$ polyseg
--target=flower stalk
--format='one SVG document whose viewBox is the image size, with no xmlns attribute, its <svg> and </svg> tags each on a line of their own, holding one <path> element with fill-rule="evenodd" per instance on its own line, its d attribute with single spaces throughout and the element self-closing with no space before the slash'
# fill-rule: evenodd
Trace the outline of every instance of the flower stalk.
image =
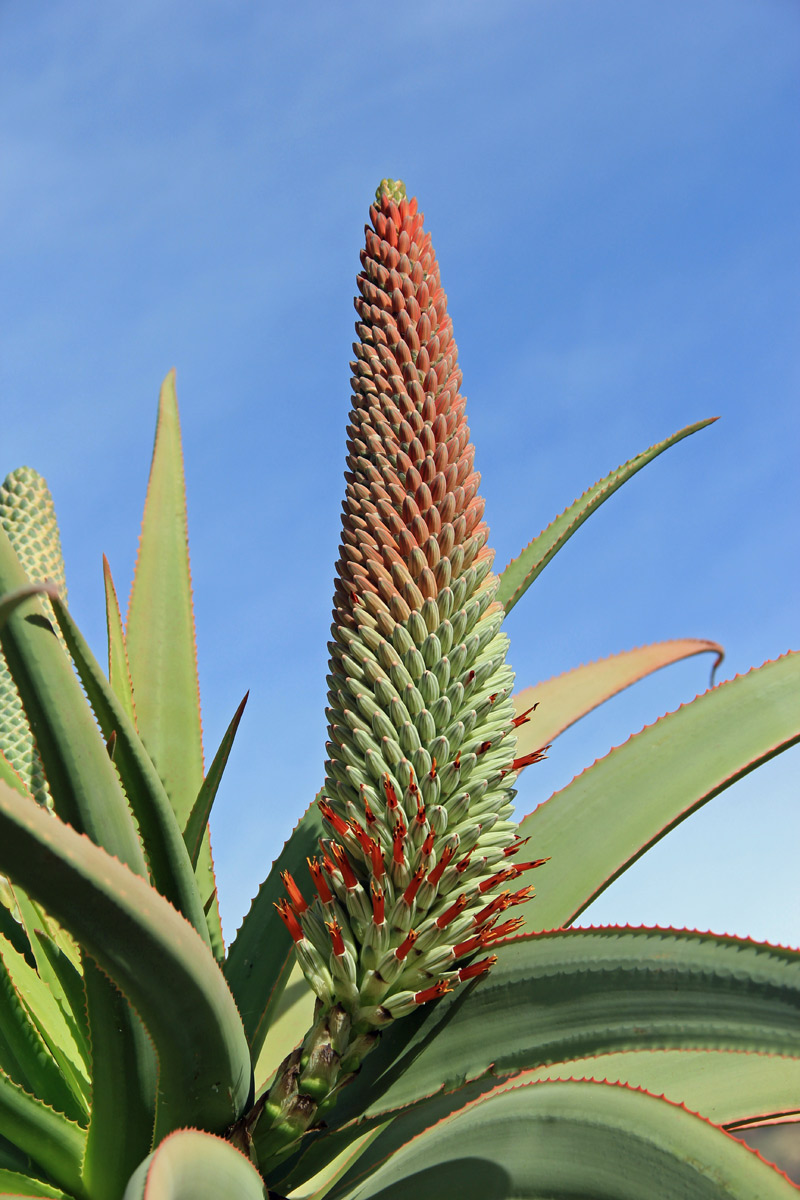
<svg viewBox="0 0 800 1200">
<path fill-rule="evenodd" d="M 521 918 L 500 918 L 532 895 L 532 887 L 512 887 L 521 874 L 540 863 L 510 863 L 520 844 L 512 814 L 517 719 L 510 699 L 513 682 L 488 538 L 453 336 L 437 262 L 415 200 L 408 200 L 402 183 L 384 179 L 371 209 L 355 306 L 357 310 L 342 538 L 336 576 L 329 676 L 329 735 L 325 785 L 319 807 L 327 834 L 317 858 L 308 862 L 312 890 L 307 897 L 288 873 L 278 913 L 294 942 L 296 955 L 317 998 L 315 1022 L 301 1047 L 284 1061 L 264 1102 L 270 1149 L 278 1156 L 322 1116 L 387 1024 L 492 968 L 491 944 L 519 929 Z"/>
</svg>

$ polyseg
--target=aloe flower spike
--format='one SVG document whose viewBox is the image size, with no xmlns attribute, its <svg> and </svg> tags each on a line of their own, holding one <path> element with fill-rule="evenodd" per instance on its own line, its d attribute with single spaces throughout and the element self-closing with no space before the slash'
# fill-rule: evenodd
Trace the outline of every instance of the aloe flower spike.
<svg viewBox="0 0 800 1200">
<path fill-rule="evenodd" d="M 278 1154 L 316 1123 L 385 1025 L 490 969 L 496 959 L 479 953 L 520 927 L 520 917 L 498 923 L 505 910 L 530 898 L 531 887 L 505 892 L 502 887 L 536 864 L 509 864 L 520 844 L 512 814 L 517 719 L 510 699 L 513 682 L 489 547 L 453 336 L 435 254 L 416 204 L 399 181 L 383 180 L 371 208 L 355 305 L 357 312 L 342 538 L 336 576 L 329 674 L 329 755 L 320 810 L 328 836 L 309 868 L 315 897 L 309 904 L 291 876 L 284 879 L 288 897 L 277 907 L 317 1001 L 316 1019 L 298 1058 L 286 1059 L 264 1104 L 274 1126 L 258 1155 Z"/>
</svg>

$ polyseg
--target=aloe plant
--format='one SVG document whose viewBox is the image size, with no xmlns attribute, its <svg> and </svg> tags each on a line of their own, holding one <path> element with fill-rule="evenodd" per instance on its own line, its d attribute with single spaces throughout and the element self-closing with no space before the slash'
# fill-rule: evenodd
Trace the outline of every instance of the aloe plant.
<svg viewBox="0 0 800 1200">
<path fill-rule="evenodd" d="M 329 740 L 321 791 L 300 818 L 227 952 L 223 944 L 208 836 L 209 813 L 245 706 L 243 700 L 207 772 L 203 760 L 178 412 L 172 373 L 163 383 L 137 570 L 125 624 L 107 563 L 108 672 L 101 669 L 69 612 L 52 503 L 42 479 L 23 467 L 0 488 L 0 638 L 6 669 L 0 676 L 0 1194 L 102 1200 L 225 1197 L 588 1196 L 660 1195 L 773 1198 L 795 1193 L 789 1179 L 744 1143 L 769 1121 L 779 1131 L 800 1116 L 800 954 L 743 939 L 667 929 L 571 927 L 586 905 L 657 840 L 711 797 L 800 738 L 799 659 L 792 653 L 717 687 L 628 740 L 519 822 L 513 814 L 514 782 L 567 727 L 615 693 L 673 661 L 722 650 L 714 642 L 685 639 L 622 652 L 516 693 L 502 621 L 565 542 L 599 505 L 658 454 L 710 423 L 701 420 L 619 467 L 572 504 L 499 575 L 494 574 L 452 332 L 431 239 L 401 183 L 382 181 L 362 250 L 341 552 L 336 572 L 329 680 Z"/>
</svg>

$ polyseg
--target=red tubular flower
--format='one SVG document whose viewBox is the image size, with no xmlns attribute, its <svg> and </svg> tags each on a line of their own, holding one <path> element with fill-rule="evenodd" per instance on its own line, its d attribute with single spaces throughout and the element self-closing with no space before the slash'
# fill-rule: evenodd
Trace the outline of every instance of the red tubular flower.
<svg viewBox="0 0 800 1200">
<path fill-rule="evenodd" d="M 385 899 L 383 891 L 373 878 L 370 889 L 373 911 L 373 923 L 377 926 L 383 925 L 385 919 Z"/>
<path fill-rule="evenodd" d="M 408 933 L 404 940 L 395 951 L 395 956 L 398 961 L 403 961 L 407 956 L 417 940 L 418 936 L 417 932 L 412 929 Z"/>
<path fill-rule="evenodd" d="M 387 772 L 383 778 L 383 786 L 388 809 L 392 812 L 396 810 L 399 804 L 395 789 Z"/>
<path fill-rule="evenodd" d="M 358 886 L 358 881 L 345 849 L 336 843 L 331 843 L 331 851 L 341 872 L 345 885 L 348 889 L 352 889 Z"/>
<path fill-rule="evenodd" d="M 335 919 L 329 922 L 325 922 L 326 927 L 331 937 L 333 952 L 336 957 L 343 957 L 345 950 L 341 929 L 337 921 Z"/>
<path fill-rule="evenodd" d="M 433 886 L 437 885 L 445 869 L 455 854 L 455 850 L 451 845 L 446 845 L 443 850 L 440 858 L 436 865 L 430 873 L 428 877 L 428 882 Z"/>
<path fill-rule="evenodd" d="M 281 873 L 281 879 L 288 894 L 293 908 L 299 916 L 309 907 L 307 902 L 304 898 L 290 872 L 286 871 Z"/>
<path fill-rule="evenodd" d="M 304 939 L 304 934 L 295 914 L 288 901 L 285 898 L 274 904 L 281 919 L 296 944 Z"/>
<path fill-rule="evenodd" d="M 439 929 L 443 929 L 457 916 L 461 913 L 468 903 L 468 896 L 463 892 L 450 907 L 436 919 L 436 924 Z"/>
<path fill-rule="evenodd" d="M 404 859 L 405 840 L 407 831 L 404 822 L 399 817 L 394 827 L 392 835 L 393 841 L 393 862 L 399 866 L 403 865 Z"/>
<path fill-rule="evenodd" d="M 497 955 L 492 955 L 487 958 L 478 962 L 473 963 L 459 970 L 458 975 L 460 982 L 464 982 L 488 971 L 497 961 Z"/>
<path fill-rule="evenodd" d="M 328 802 L 323 799 L 319 801 L 318 806 L 320 812 L 324 819 L 333 829 L 338 837 L 344 837 L 348 828 L 347 824 L 334 810 Z"/>
<path fill-rule="evenodd" d="M 314 886 L 323 904 L 327 904 L 333 901 L 333 897 L 320 865 L 317 861 L 308 858 L 307 862 Z"/>
<path fill-rule="evenodd" d="M 424 866 L 420 866 L 415 872 L 403 895 L 403 901 L 410 906 L 413 902 L 424 878 L 426 873 Z"/>
<path fill-rule="evenodd" d="M 419 1005 L 441 997 L 452 990 L 452 984 L 445 980 L 439 980 L 436 984 L 426 989 L 416 992 L 414 996 L 414 1002 Z"/>
</svg>

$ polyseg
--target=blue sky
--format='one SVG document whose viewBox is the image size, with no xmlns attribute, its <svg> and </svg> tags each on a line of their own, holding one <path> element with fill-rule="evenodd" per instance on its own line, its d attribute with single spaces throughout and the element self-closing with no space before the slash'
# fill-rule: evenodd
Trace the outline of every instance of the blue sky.
<svg viewBox="0 0 800 1200">
<path fill-rule="evenodd" d="M 136 548 L 160 379 L 175 365 L 182 413 L 204 723 L 209 756 L 246 688 L 252 696 L 212 826 L 226 932 L 231 936 L 278 848 L 321 783 L 328 628 L 339 523 L 355 275 L 369 201 L 381 176 L 403 177 L 427 216 L 449 297 L 498 567 L 595 480 L 632 455 L 701 416 L 724 418 L 649 466 L 592 518 L 546 571 L 508 622 L 520 687 L 606 654 L 672 636 L 712 637 L 727 646 L 724 679 L 798 645 L 798 417 L 800 9 L 792 0 L 485 0 L 391 5 L 143 0 L 128 6 L 57 0 L 38 6 L 7 0 L 0 8 L 3 473 L 25 462 L 45 474 L 59 509 L 73 612 L 100 653 L 104 636 L 101 553 L 108 553 L 120 593 L 127 594 Z M 799 944 L 800 920 L 793 849 L 800 841 L 797 748 L 713 801 L 643 859 L 590 909 L 586 919 L 691 925 Z M 709 666 L 700 658 L 661 673 L 608 705 L 559 740 L 547 762 L 522 776 L 519 805 L 526 812 L 611 746 L 707 687 Z"/>
</svg>

